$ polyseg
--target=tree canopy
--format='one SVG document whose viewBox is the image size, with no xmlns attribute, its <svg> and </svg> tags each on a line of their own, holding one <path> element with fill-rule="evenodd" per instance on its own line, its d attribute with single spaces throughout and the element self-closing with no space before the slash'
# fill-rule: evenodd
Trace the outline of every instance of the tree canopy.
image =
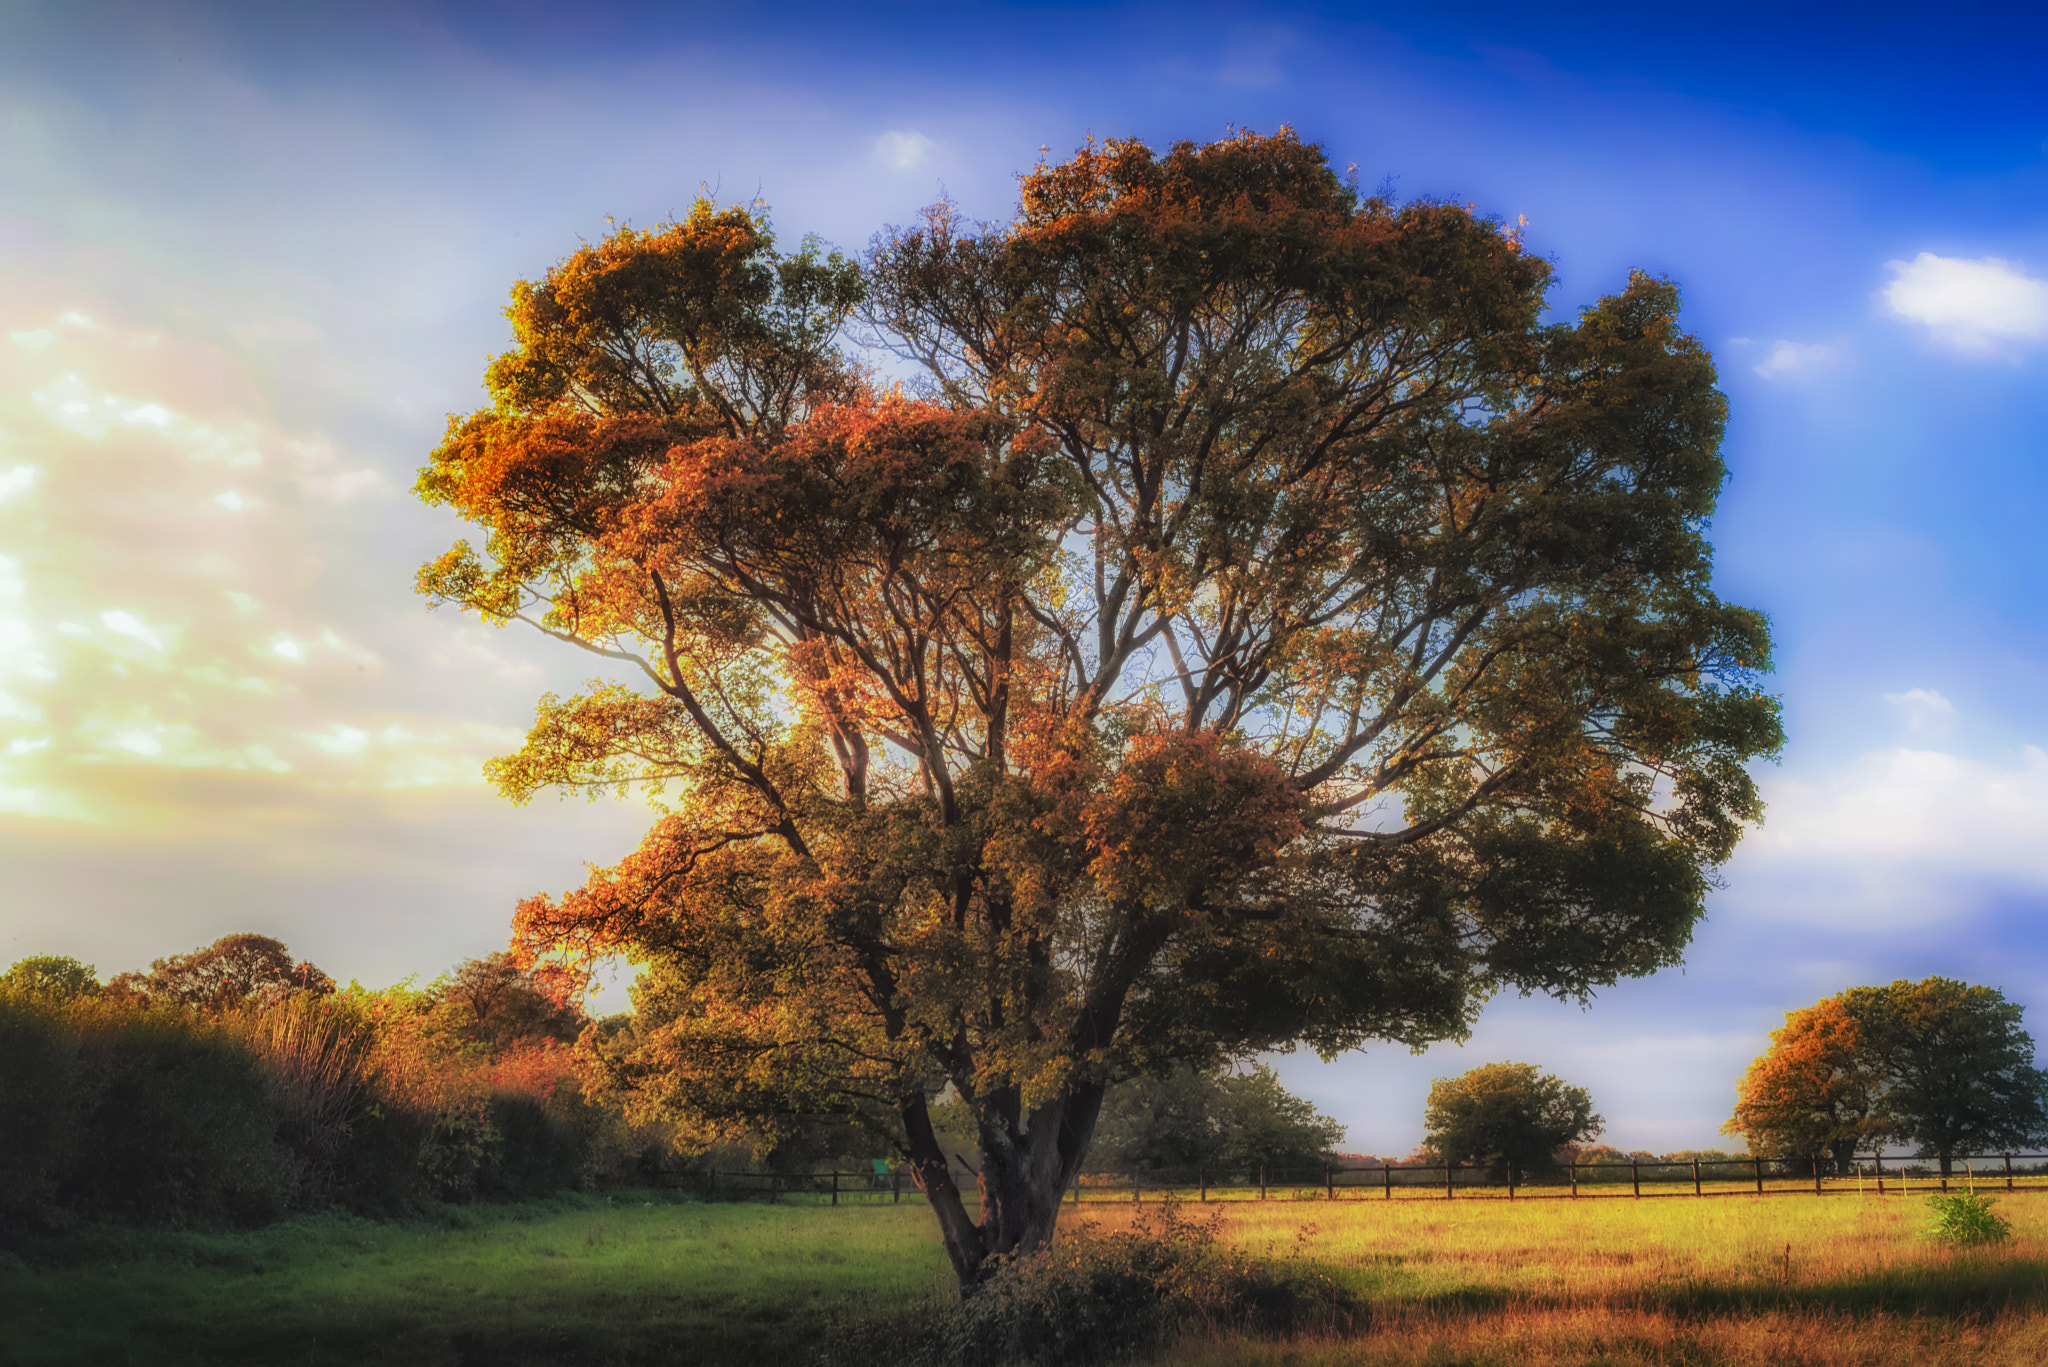
<svg viewBox="0 0 2048 1367">
<path fill-rule="evenodd" d="M 2048 1137 L 2048 1074 L 2036 1067 L 2033 1039 L 2021 1028 L 2022 1009 L 1994 989 L 1932 975 L 1918 983 L 1899 980 L 1885 987 L 1856 987 L 1787 1016 L 1787 1024 L 1772 1035 L 1772 1049 L 1753 1063 L 1738 1088 L 1738 1105 L 1727 1132 L 1744 1134 L 1757 1152 L 1831 1157 L 1844 1165 L 1857 1148 L 1901 1141 L 1938 1160 L 1946 1176 L 1956 1155 L 2015 1149 Z"/>
<path fill-rule="evenodd" d="M 250 933 L 226 935 L 210 945 L 187 954 L 154 960 L 147 973 L 128 971 L 109 981 L 108 990 L 193 1007 L 226 1010 L 250 1001 L 270 1001 L 294 992 L 333 992 L 334 980 L 308 961 L 294 961 L 287 947 L 276 938 Z"/>
<path fill-rule="evenodd" d="M 1481 1065 L 1455 1078 L 1434 1081 L 1425 1107 L 1425 1147 L 1449 1163 L 1483 1163 L 1496 1172 L 1523 1174 L 1550 1169 L 1559 1150 L 1598 1136 L 1605 1120 L 1593 1112 L 1590 1093 L 1523 1063 L 1504 1062 Z"/>
<path fill-rule="evenodd" d="M 1735 1114 L 1722 1130 L 1747 1137 L 1751 1151 L 1761 1156 L 1796 1156 L 1827 1160 L 1844 1171 L 1857 1150 L 1883 1142 L 1891 1127 L 1884 1096 L 1885 1081 L 1864 1025 L 1841 997 L 1832 997 L 1787 1015 L 1785 1024 L 1771 1033 L 1772 1049 L 1754 1061 L 1739 1084 Z"/>
<path fill-rule="evenodd" d="M 25 958 L 14 963 L 0 978 L 0 988 L 33 995 L 63 1000 L 96 994 L 101 990 L 96 968 L 68 956 L 41 955 Z"/>
<path fill-rule="evenodd" d="M 514 934 L 529 958 L 631 955 L 645 967 L 638 1069 L 650 1096 L 708 1126 L 877 1110 L 926 1188 L 963 1285 L 997 1255 L 1043 1243 L 1115 1081 L 1305 1044 L 1329 1055 L 1379 1038 L 1414 1045 L 1462 1035 L 1486 994 L 1505 988 L 1574 997 L 1678 960 L 1712 873 L 1761 809 L 1744 763 L 1780 744 L 1764 619 L 1713 595 L 1707 525 L 1721 483 L 1724 407 L 1709 354 L 1677 325 L 1677 289 L 1643 275 L 1562 323 L 1544 317 L 1551 268 L 1498 223 L 1456 205 L 1365 196 L 1286 130 L 1155 152 L 1134 141 L 1093 144 L 1027 174 L 1013 221 L 973 225 L 944 203 L 851 261 L 812 241 L 782 255 L 759 208 L 699 203 L 685 219 L 587 245 L 512 294 L 513 347 L 488 367 L 492 407 L 452 422 L 417 487 L 486 531 L 421 570 L 420 590 L 498 623 L 520 621 L 625 669 L 574 697 L 544 696 L 525 747 L 491 766 L 503 791 L 649 789 L 662 811 L 641 847 L 567 896 L 523 902 Z M 969 1218 L 930 1124 L 929 1101 L 950 1086 L 977 1115 L 983 1219 Z M 875 357 L 918 378 L 880 388 Z"/>
</svg>

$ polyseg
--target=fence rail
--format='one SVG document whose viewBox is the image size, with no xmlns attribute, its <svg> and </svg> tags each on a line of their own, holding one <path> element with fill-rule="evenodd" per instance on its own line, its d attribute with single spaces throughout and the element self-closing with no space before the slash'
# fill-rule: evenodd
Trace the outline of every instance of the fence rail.
<svg viewBox="0 0 2048 1367">
<path fill-rule="evenodd" d="M 1253 1200 L 1529 1200 L 1857 1194 L 1881 1196 L 1983 1188 L 2015 1192 L 2048 1192 L 2048 1153 L 1953 1156 L 1946 1174 L 1935 1160 L 1864 1154 L 1844 1165 L 1814 1159 L 1743 1159 L 1574 1163 L 1535 1173 L 1517 1173 L 1470 1164 L 1337 1166 L 1315 1169 L 1172 1169 L 1084 1173 L 1071 1183 L 1063 1199 L 1077 1205 L 1177 1197 L 1202 1203 Z M 838 1205 L 900 1204 L 907 1192 L 915 1199 L 920 1191 L 910 1170 L 899 1167 L 876 1171 L 788 1173 L 713 1171 L 672 1174 L 667 1184 L 693 1190 L 705 1200 L 763 1200 Z M 962 1169 L 951 1175 L 963 1192 L 974 1191 L 978 1174 Z"/>
</svg>

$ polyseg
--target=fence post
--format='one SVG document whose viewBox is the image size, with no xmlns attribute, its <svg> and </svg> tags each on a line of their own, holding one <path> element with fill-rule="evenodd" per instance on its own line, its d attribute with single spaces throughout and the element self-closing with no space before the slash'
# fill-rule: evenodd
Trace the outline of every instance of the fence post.
<svg viewBox="0 0 2048 1367">
<path fill-rule="evenodd" d="M 1391 1180 L 1391 1164 L 1383 1165 L 1383 1178 L 1384 1200 L 1391 1200 L 1392 1185 Z"/>
<path fill-rule="evenodd" d="M 1446 1200 L 1454 1199 L 1454 1184 L 1455 1164 L 1448 1161 L 1445 1166 L 1446 1174 Z"/>
<path fill-rule="evenodd" d="M 831 1172 L 831 1205 L 835 1207 L 839 1204 L 839 1174 L 836 1169 Z"/>
<path fill-rule="evenodd" d="M 1206 1204 L 1208 1186 L 1206 1178 L 1206 1168 L 1201 1166 L 1198 1170 L 1198 1176 L 1200 1187 L 1200 1201 Z"/>
<path fill-rule="evenodd" d="M 1334 1201 L 1334 1168 L 1326 1165 L 1326 1199 Z"/>
<path fill-rule="evenodd" d="M 1696 1197 L 1703 1195 L 1701 1183 L 1700 1161 L 1697 1157 L 1692 1162 L 1692 1173 Z"/>
<path fill-rule="evenodd" d="M 1882 1168 L 1882 1153 L 1880 1149 L 1874 1154 L 1873 1167 L 1875 1176 L 1877 1193 L 1881 1196 L 1885 1193 L 1884 1182 L 1884 1176 Z"/>
<path fill-rule="evenodd" d="M 2008 1152 L 2003 1154 L 2004 1172 L 2006 1189 L 2009 1191 L 2013 1189 L 2013 1182 L 2011 1164 L 2011 1154 Z"/>
<path fill-rule="evenodd" d="M 1575 1199 L 1578 1194 L 1578 1181 L 1577 1176 L 1578 1164 L 1575 1156 L 1568 1166 L 1570 1185 L 1570 1196 Z"/>
<path fill-rule="evenodd" d="M 1515 1175 L 1513 1163 L 1509 1161 L 1506 1166 L 1507 1175 L 1508 1199 L 1512 1201 L 1515 1195 Z"/>
<path fill-rule="evenodd" d="M 1641 1195 L 1640 1186 L 1640 1161 L 1631 1159 L 1632 1187 L 1634 1197 L 1639 1199 Z"/>
<path fill-rule="evenodd" d="M 1814 1182 L 1814 1191 L 1817 1196 L 1823 1194 L 1822 1181 L 1820 1170 L 1818 1166 L 1818 1156 L 1814 1155 L 1810 1160 L 1813 1172 Z"/>
<path fill-rule="evenodd" d="M 1755 1193 L 1761 1195 L 1764 1191 L 1763 1178 L 1760 1157 L 1752 1157 L 1754 1171 L 1755 1185 Z"/>
<path fill-rule="evenodd" d="M 900 1204 L 901 1184 L 901 1169 L 892 1168 L 891 1176 L 892 1196 L 892 1204 Z"/>
<path fill-rule="evenodd" d="M 1261 1164 L 1258 1170 L 1259 1194 L 1259 1200 L 1264 1202 L 1267 1198 L 1267 1178 L 1265 1165 Z"/>
</svg>

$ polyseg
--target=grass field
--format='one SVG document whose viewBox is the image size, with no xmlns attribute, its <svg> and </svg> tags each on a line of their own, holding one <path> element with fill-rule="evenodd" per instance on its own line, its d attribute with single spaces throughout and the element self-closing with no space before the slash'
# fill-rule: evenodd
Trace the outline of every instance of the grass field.
<svg viewBox="0 0 2048 1367">
<path fill-rule="evenodd" d="M 0 1268 L 0 1361 L 22 1364 L 411 1363 L 415 1364 L 798 1363 L 837 1318 L 896 1310 L 945 1293 L 945 1265 L 923 1207 L 710 1205 L 622 1195 L 459 1210 L 446 1220 L 398 1224 L 318 1218 L 236 1235 L 137 1235 L 100 1231 L 72 1241 L 60 1261 Z M 1646 1364 L 1693 1367 L 1722 1363 L 2003 1365 L 2048 1361 L 2048 1195 L 2017 1195 L 2001 1203 L 2018 1237 L 1992 1253 L 1957 1253 L 1926 1240 L 1923 1199 L 1869 1196 L 1706 1200 L 1233 1202 L 1215 1207 L 1223 1240 L 1261 1256 L 1312 1263 L 1352 1287 L 1369 1306 L 1368 1326 L 1340 1341 L 1188 1344 L 1160 1362 L 1267 1365 Z M 1129 1218 L 1128 1206 L 1088 1202 L 1076 1218 L 1112 1228 Z"/>
<path fill-rule="evenodd" d="M 459 1364 L 744 1363 L 798 1361 L 834 1317 L 904 1307 L 946 1286 L 946 1264 L 923 1206 L 834 1210 L 745 1204 L 700 1205 L 645 1194 L 452 1209 L 448 1219 L 391 1224 L 332 1217 L 291 1221 L 247 1234 L 149 1235 L 98 1231 L 69 1249 L 63 1265 L 0 1269 L 0 1363 L 36 1367 L 249 1364 Z"/>
</svg>

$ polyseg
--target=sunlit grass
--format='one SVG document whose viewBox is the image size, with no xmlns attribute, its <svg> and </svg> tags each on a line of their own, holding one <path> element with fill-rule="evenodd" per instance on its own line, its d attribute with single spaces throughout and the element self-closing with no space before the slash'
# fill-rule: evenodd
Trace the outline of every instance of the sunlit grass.
<svg viewBox="0 0 2048 1367">
<path fill-rule="evenodd" d="M 1367 1306 L 1366 1327 L 1341 1339 L 1280 1345 L 1242 1342 L 1186 1346 L 1161 1362 L 1376 1366 L 1380 1364 L 1812 1364 L 2031 1363 L 2048 1360 L 2048 1198 L 2016 1195 L 1998 1204 L 2016 1228 L 2013 1242 L 1994 1252 L 1959 1253 L 1927 1237 L 1929 1211 L 1923 1195 L 1875 1197 L 1547 1202 L 1276 1203 L 1221 1206 L 1222 1238 L 1261 1257 L 1306 1259 L 1350 1286 Z"/>
</svg>

